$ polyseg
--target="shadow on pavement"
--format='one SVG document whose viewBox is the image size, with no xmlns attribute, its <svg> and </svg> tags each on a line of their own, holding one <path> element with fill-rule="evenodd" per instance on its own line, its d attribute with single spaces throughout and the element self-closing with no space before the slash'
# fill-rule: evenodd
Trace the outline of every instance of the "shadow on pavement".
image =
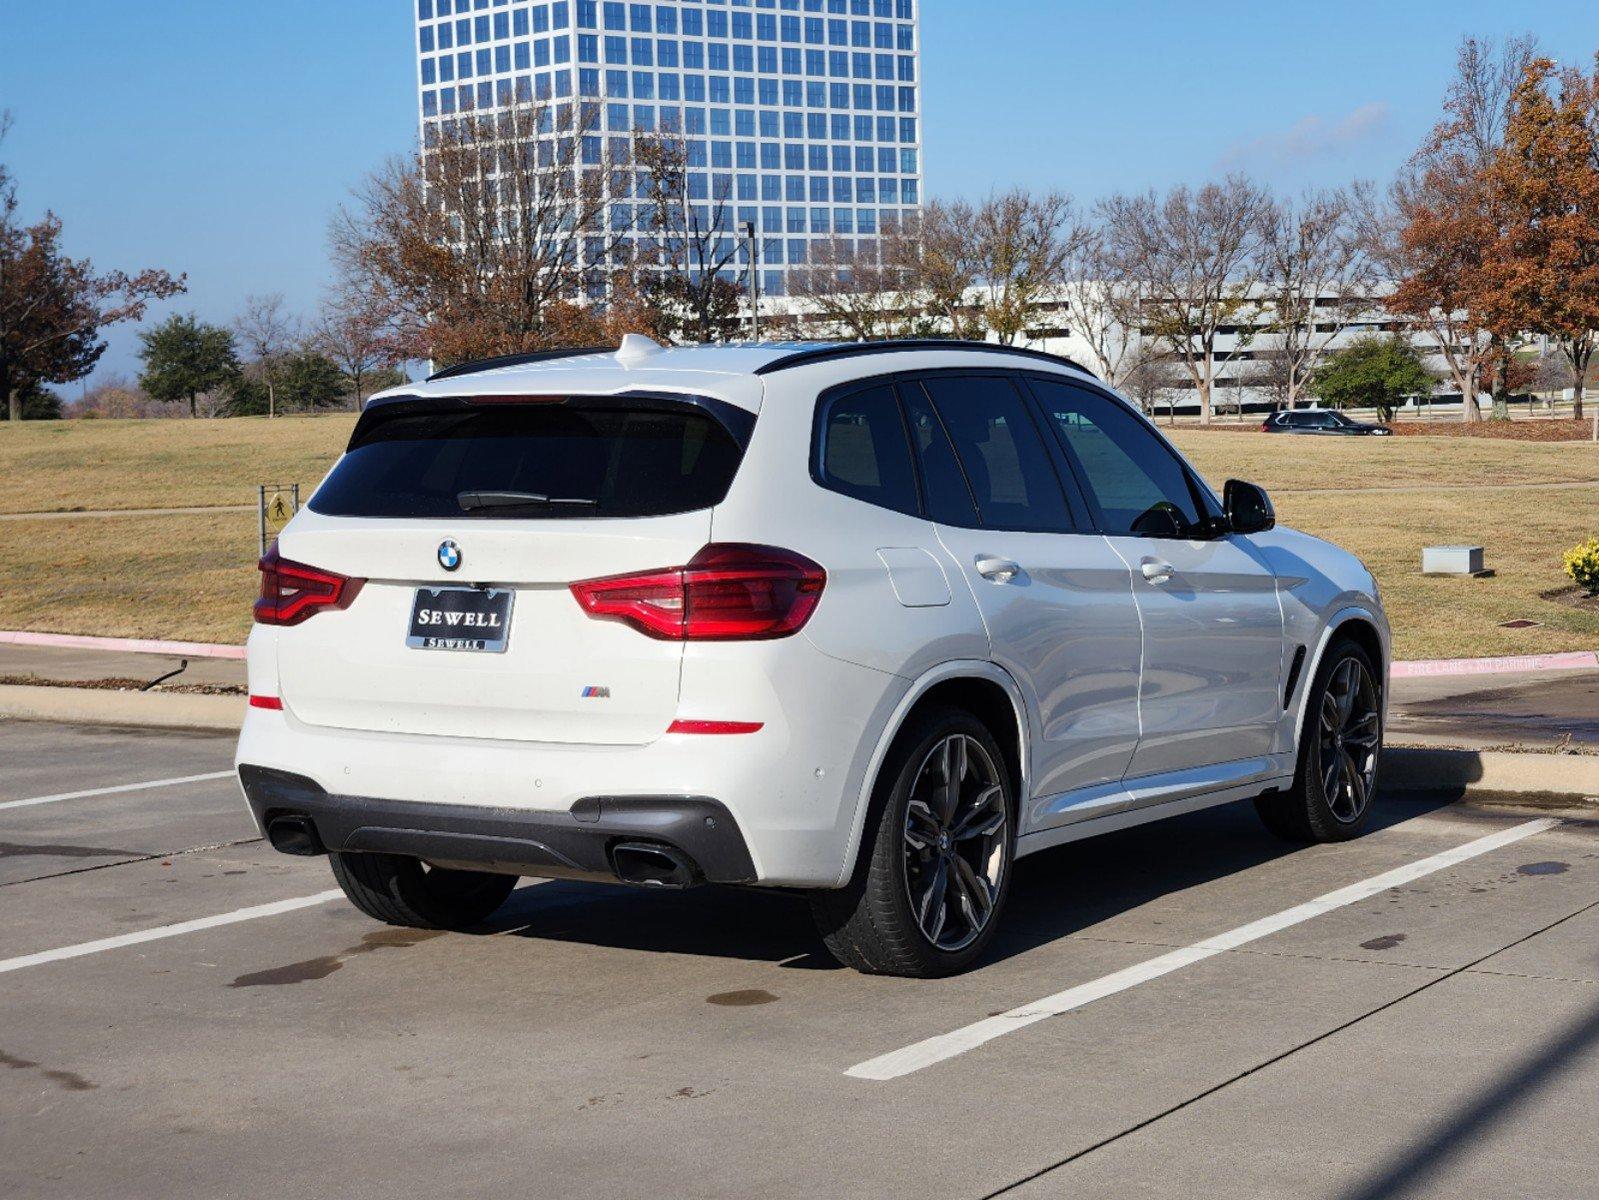
<svg viewBox="0 0 1599 1200">
<path fill-rule="evenodd" d="M 1540 1050 L 1467 1100 L 1437 1124 L 1425 1138 L 1377 1166 L 1367 1177 L 1343 1193 L 1339 1200 L 1385 1200 L 1407 1194 L 1424 1194 L 1429 1178 L 1449 1160 L 1468 1148 L 1483 1149 L 1497 1122 L 1510 1120 L 1518 1108 L 1523 1108 L 1563 1073 L 1582 1062 L 1599 1040 L 1599 1004 L 1595 1005 Z"/>
<path fill-rule="evenodd" d="M 1242 802 L 1036 853 L 1019 861 L 1001 931 L 980 966 L 1027 952 L 1164 896 L 1215 881 L 1295 852 L 1298 848 L 1268 835 L 1249 804 Z M 554 881 L 519 890 L 494 919 L 494 929 L 523 937 L 645 951 L 767 961 L 798 969 L 837 969 L 812 925 L 806 901 L 798 895 L 712 886 L 679 892 L 649 891 L 614 885 Z M 1372 832 L 1446 806 L 1449 796 L 1386 798 L 1374 810 Z"/>
</svg>

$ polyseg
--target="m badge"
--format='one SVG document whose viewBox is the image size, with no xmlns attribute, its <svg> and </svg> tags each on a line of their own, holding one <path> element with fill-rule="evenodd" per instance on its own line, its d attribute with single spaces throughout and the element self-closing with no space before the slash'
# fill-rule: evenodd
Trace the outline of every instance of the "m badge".
<svg viewBox="0 0 1599 1200">
<path fill-rule="evenodd" d="M 607 686 L 598 686 L 590 685 L 583 688 L 581 694 L 583 698 L 606 699 L 611 698 L 611 689 Z"/>
</svg>

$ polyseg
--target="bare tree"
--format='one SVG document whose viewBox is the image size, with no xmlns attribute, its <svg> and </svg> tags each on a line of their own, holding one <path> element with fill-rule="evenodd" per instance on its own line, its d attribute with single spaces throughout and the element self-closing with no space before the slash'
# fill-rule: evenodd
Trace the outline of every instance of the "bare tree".
<svg viewBox="0 0 1599 1200">
<path fill-rule="evenodd" d="M 268 417 L 277 416 L 277 385 L 282 363 L 301 340 L 301 322 L 288 311 L 282 293 L 246 296 L 242 313 L 234 321 L 234 330 L 252 362 L 249 368 L 268 389 Z"/>
<path fill-rule="evenodd" d="M 1503 145 L 1514 91 L 1537 53 L 1534 40 L 1523 36 L 1500 44 L 1467 37 L 1460 46 L 1456 76 L 1445 97 L 1445 115 L 1381 201 L 1369 188 L 1361 193 L 1369 249 L 1385 275 L 1397 282 L 1387 306 L 1433 340 L 1463 398 L 1463 419 L 1479 420 L 1477 393 L 1484 372 L 1505 355 L 1503 336 L 1490 309 L 1487 273 L 1505 224 L 1489 174 Z"/>
<path fill-rule="evenodd" d="M 1139 326 L 1139 301 L 1144 289 L 1140 280 L 1124 276 L 1110 254 L 1104 229 L 1096 227 L 1084 230 L 1064 268 L 1058 291 L 1067 306 L 1061 318 L 1068 330 L 1087 346 L 1100 376 L 1109 386 L 1120 386 L 1142 360 Z"/>
<path fill-rule="evenodd" d="M 343 295 L 329 298 L 319 313 L 311 340 L 316 349 L 337 364 L 349 379 L 354 389 L 356 409 L 360 409 L 364 403 L 368 381 L 374 373 L 392 369 L 396 364 L 390 344 L 385 336 L 381 315 L 375 312 L 359 296 Z"/>
<path fill-rule="evenodd" d="M 1139 328 L 1164 345 L 1182 367 L 1198 396 L 1202 423 L 1212 422 L 1212 395 L 1218 369 L 1250 342 L 1252 326 L 1260 311 L 1253 272 L 1262 238 L 1263 220 L 1272 207 L 1268 192 L 1241 176 L 1193 190 L 1181 185 L 1162 198 L 1153 193 L 1112 196 L 1098 206 L 1110 257 L 1118 276 L 1143 280 L 1148 288 L 1139 305 Z M 1238 333 L 1233 351 L 1222 353 L 1220 337 L 1229 331 Z"/>
<path fill-rule="evenodd" d="M 980 303 L 974 304 L 969 296 L 981 276 L 978 211 L 966 201 L 946 202 L 935 200 L 925 206 L 918 220 L 912 221 L 905 233 L 919 242 L 919 263 L 916 280 L 922 307 L 951 337 L 981 341 L 986 327 Z"/>
<path fill-rule="evenodd" d="M 987 326 L 1002 344 L 1015 344 L 1035 322 L 1042 300 L 1062 284 L 1066 265 L 1087 234 L 1077 221 L 1071 197 L 1058 191 L 1034 193 L 1020 187 L 989 196 L 976 210 L 970 229 L 976 240 L 971 253 Z"/>
<path fill-rule="evenodd" d="M 747 283 L 748 267 L 737 270 L 740 242 L 733 223 L 732 172 L 711 172 L 694 162 L 695 145 L 677 131 L 639 132 L 634 134 L 632 156 L 637 167 L 641 218 L 637 223 L 641 236 L 635 250 L 636 269 L 646 294 L 654 287 L 661 309 L 679 308 L 683 333 L 702 343 L 714 340 L 735 314 Z"/>
<path fill-rule="evenodd" d="M 1162 403 L 1166 404 L 1169 420 L 1174 419 L 1176 394 L 1186 376 L 1184 369 L 1174 360 L 1170 352 L 1141 347 L 1138 353 L 1124 363 L 1118 387 L 1127 395 L 1135 400 L 1146 414 L 1153 417 Z"/>
<path fill-rule="evenodd" d="M 619 190 L 626 165 L 605 149 L 598 102 L 525 100 L 491 111 L 469 113 L 428 125 L 423 146 L 411 157 L 392 161 L 367 177 L 332 223 L 330 240 L 343 287 L 369 298 L 394 359 L 421 358 L 447 363 L 600 337 L 599 318 L 577 305 L 585 298 L 604 291 L 615 253 L 627 234 L 607 220 L 611 199 Z"/>
<path fill-rule="evenodd" d="M 918 260 L 914 244 L 897 232 L 885 232 L 876 243 L 864 240 L 860 245 L 834 238 L 811 244 L 806 265 L 790 271 L 790 294 L 807 305 L 813 327 L 823 327 L 830 334 L 863 342 L 904 336 L 913 330 L 921 313 L 916 289 Z"/>
<path fill-rule="evenodd" d="M 1304 394 L 1313 369 L 1347 322 L 1368 313 L 1374 301 L 1375 284 L 1371 259 L 1364 252 L 1349 194 L 1341 190 L 1310 192 L 1297 201 L 1285 200 L 1274 204 L 1266 215 L 1255 271 L 1268 318 L 1262 332 L 1269 342 L 1263 351 L 1255 351 L 1260 376 L 1286 408 L 1294 408 Z"/>
</svg>

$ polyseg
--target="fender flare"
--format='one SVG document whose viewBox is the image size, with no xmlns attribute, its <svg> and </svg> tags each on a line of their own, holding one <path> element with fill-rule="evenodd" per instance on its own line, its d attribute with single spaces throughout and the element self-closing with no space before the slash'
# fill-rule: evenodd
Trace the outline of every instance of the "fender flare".
<svg viewBox="0 0 1599 1200">
<path fill-rule="evenodd" d="M 1018 782 L 1018 801 L 1028 793 L 1032 737 L 1031 716 L 1020 687 L 1010 673 L 989 660 L 953 660 L 934 667 L 917 677 L 892 711 L 869 757 L 857 795 L 841 869 L 834 886 L 845 887 L 854 873 L 874 790 L 886 756 L 912 710 L 935 685 L 955 679 L 979 679 L 999 685 L 1009 697 L 1017 722 L 1021 776 Z"/>
<path fill-rule="evenodd" d="M 1296 772 L 1305 717 L 1310 694 L 1310 683 L 1315 679 L 1330 643 L 1338 629 L 1353 620 L 1361 620 L 1376 629 L 1384 652 L 1383 661 L 1378 663 L 1384 727 L 1386 723 L 1389 692 L 1388 679 L 1392 656 L 1386 622 L 1379 611 L 1360 603 L 1346 603 L 1337 608 L 1324 625 L 1313 654 L 1309 657 L 1301 676 L 1300 695 L 1293 710 L 1292 747 Z"/>
</svg>

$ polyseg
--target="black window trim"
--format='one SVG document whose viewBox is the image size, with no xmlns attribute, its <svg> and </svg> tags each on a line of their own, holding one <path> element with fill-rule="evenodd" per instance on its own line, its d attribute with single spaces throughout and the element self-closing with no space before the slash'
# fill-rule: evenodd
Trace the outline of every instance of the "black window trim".
<svg viewBox="0 0 1599 1200">
<path fill-rule="evenodd" d="M 916 450 L 914 430 L 909 419 L 905 396 L 906 388 L 919 385 L 918 378 L 897 378 L 892 385 L 904 424 L 916 476 L 923 518 L 936 524 L 946 524 L 953 528 L 976 529 L 986 528 L 982 523 L 981 510 L 957 450 L 941 415 L 923 387 L 922 392 L 923 400 L 936 422 L 950 452 L 972 511 L 976 519 L 976 524 L 971 524 L 936 521 L 932 515 L 930 494 L 920 456 Z"/>
<path fill-rule="evenodd" d="M 1105 536 L 1145 537 L 1154 540 L 1217 540 L 1227 535 L 1221 502 L 1182 454 L 1140 410 L 1119 395 L 1091 382 L 1053 373 L 1019 372 L 1020 377 L 1029 384 L 1024 390 L 1034 409 L 1036 418 L 1049 428 L 1050 436 L 1047 441 L 1060 455 L 1083 497 L 1095 531 Z M 1108 531 L 1101 505 L 1089 486 L 1073 454 L 1047 412 L 1045 401 L 1031 385 L 1034 381 L 1062 384 L 1089 393 L 1121 408 L 1143 425 L 1154 435 L 1157 442 L 1177 463 L 1184 477 L 1197 510 L 1201 513 L 1203 522 L 1197 539 L 1177 538 L 1161 538 L 1157 536 Z"/>
</svg>

